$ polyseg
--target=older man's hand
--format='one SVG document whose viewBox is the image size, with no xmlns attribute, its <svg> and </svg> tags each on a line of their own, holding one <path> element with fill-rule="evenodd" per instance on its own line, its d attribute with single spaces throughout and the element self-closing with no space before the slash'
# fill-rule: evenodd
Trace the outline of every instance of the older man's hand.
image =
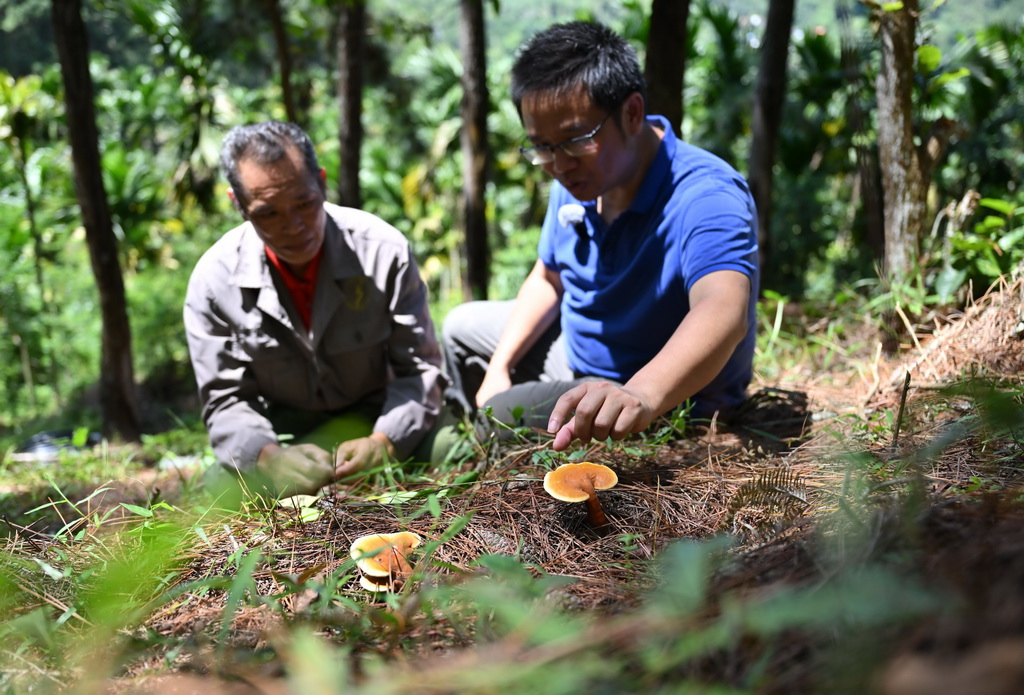
<svg viewBox="0 0 1024 695">
<path fill-rule="evenodd" d="M 376 432 L 368 436 L 347 441 L 339 445 L 335 458 L 334 480 L 339 480 L 363 471 L 367 471 L 380 466 L 394 456 L 394 447 L 388 436 Z"/>
<path fill-rule="evenodd" d="M 271 492 L 277 496 L 284 497 L 300 494 L 312 494 L 334 480 L 334 472 L 333 457 L 329 452 L 314 444 L 304 443 L 285 447 L 275 444 L 268 445 L 261 451 L 256 466 L 257 470 L 272 486 Z"/>
</svg>

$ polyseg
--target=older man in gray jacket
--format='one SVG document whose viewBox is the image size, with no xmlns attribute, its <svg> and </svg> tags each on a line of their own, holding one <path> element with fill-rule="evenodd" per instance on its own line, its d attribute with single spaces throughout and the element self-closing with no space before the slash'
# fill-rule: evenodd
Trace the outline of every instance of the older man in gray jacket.
<svg viewBox="0 0 1024 695">
<path fill-rule="evenodd" d="M 392 460 L 406 460 L 424 441 L 439 415 L 445 379 L 440 369 L 441 356 L 427 305 L 427 292 L 405 237 L 389 224 L 366 212 L 325 202 L 325 171 L 319 167 L 310 138 L 295 125 L 272 121 L 232 129 L 222 145 L 221 162 L 231 187 L 229 194 L 246 222 L 221 237 L 201 258 L 190 277 L 184 311 L 188 343 L 211 444 L 222 467 L 241 473 L 258 473 L 277 493 L 311 492 L 332 481 Z"/>
</svg>

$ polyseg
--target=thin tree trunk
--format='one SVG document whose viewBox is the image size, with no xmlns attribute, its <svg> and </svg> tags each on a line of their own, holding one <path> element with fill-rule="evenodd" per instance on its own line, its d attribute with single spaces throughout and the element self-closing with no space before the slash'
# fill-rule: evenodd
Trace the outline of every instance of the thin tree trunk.
<svg viewBox="0 0 1024 695">
<path fill-rule="evenodd" d="M 287 120 L 302 126 L 306 125 L 301 120 L 296 108 L 291 76 L 292 72 L 292 66 L 291 51 L 285 26 L 283 19 L 279 0 L 263 0 L 264 10 L 271 22 L 280 68 L 280 74 L 282 97 Z"/>
<path fill-rule="evenodd" d="M 362 206 L 359 178 L 361 149 L 363 134 L 361 120 L 363 83 L 362 66 L 366 25 L 366 11 L 365 0 L 342 0 L 339 19 L 337 70 L 338 74 L 339 128 L 340 161 L 338 176 L 338 195 L 340 205 L 358 208 Z"/>
<path fill-rule="evenodd" d="M 884 10 L 880 12 L 879 34 L 882 48 L 881 63 L 876 85 L 878 108 L 879 152 L 885 202 L 885 273 L 890 282 L 901 283 L 908 280 L 918 261 L 920 239 L 925 220 L 927 187 L 914 137 L 912 94 L 914 78 L 917 0 L 905 0 L 900 9 Z"/>
<path fill-rule="evenodd" d="M 682 138 L 682 125 L 684 114 L 683 94 L 688 42 L 688 29 L 687 24 L 691 0 L 653 0 L 651 11 L 645 67 L 645 77 L 650 112 L 664 116 L 669 122 L 677 135 Z"/>
<path fill-rule="evenodd" d="M 132 343 L 122 274 L 118 259 L 118 249 L 102 178 L 86 30 L 81 14 L 81 0 L 52 0 L 52 16 L 55 41 L 61 67 L 77 197 L 85 230 L 93 270 L 99 292 L 102 321 L 100 378 L 100 396 L 104 434 L 120 436 L 124 441 L 139 441 L 140 429 L 131 347 Z"/>
<path fill-rule="evenodd" d="M 772 209 L 774 156 L 780 127 L 787 82 L 787 64 L 794 13 L 795 0 L 771 0 L 761 51 L 761 57 L 752 116 L 752 141 L 748 177 L 758 213 L 758 235 L 762 267 L 770 267 L 771 247 L 770 221 Z"/>
<path fill-rule="evenodd" d="M 487 299 L 489 279 L 489 250 L 485 198 L 489 151 L 487 139 L 488 90 L 486 81 L 485 28 L 483 0 L 461 0 L 461 42 L 463 69 L 462 85 L 463 89 L 461 145 L 463 157 L 463 196 L 467 266 L 465 281 L 465 296 L 477 299 Z"/>
</svg>

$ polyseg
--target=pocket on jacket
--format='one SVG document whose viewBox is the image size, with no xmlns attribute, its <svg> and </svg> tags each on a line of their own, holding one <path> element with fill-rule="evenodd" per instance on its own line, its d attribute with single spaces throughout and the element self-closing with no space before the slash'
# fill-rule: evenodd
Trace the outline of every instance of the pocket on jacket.
<svg viewBox="0 0 1024 695">
<path fill-rule="evenodd" d="M 324 336 L 322 343 L 324 351 L 330 356 L 363 351 L 371 348 L 376 345 L 385 346 L 391 332 L 390 321 L 384 316 L 355 323 L 344 324 L 340 326 L 331 326 Z"/>
<path fill-rule="evenodd" d="M 381 393 L 392 377 L 388 366 L 388 340 L 390 336 L 390 323 L 385 320 L 372 320 L 334 327 L 330 334 L 324 336 L 320 349 L 320 357 L 325 361 L 320 376 L 319 386 L 330 404 L 334 407 L 363 399 L 373 394 Z"/>
<path fill-rule="evenodd" d="M 305 405 L 310 401 L 309 372 L 305 359 L 297 347 L 285 344 L 267 333 L 256 330 L 239 332 L 236 337 L 236 348 L 241 354 L 241 358 L 248 363 L 250 371 L 257 381 L 260 395 L 269 401 L 298 405 Z"/>
</svg>

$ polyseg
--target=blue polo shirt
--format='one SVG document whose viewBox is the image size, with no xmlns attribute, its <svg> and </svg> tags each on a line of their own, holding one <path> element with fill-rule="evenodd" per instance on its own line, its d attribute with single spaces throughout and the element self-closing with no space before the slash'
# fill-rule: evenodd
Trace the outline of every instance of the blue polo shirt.
<svg viewBox="0 0 1024 695">
<path fill-rule="evenodd" d="M 719 375 L 694 398 L 694 416 L 708 417 L 717 409 L 729 410 L 743 402 L 752 374 L 759 279 L 756 213 L 749 187 L 741 175 L 717 156 L 677 139 L 666 119 L 650 115 L 647 120 L 665 131 L 662 143 L 630 208 L 607 227 L 598 213 L 595 201 L 577 201 L 557 181 L 552 184 L 549 204 L 539 243 L 539 257 L 547 268 L 559 273 L 565 290 L 561 303 L 561 324 L 570 364 L 578 375 L 591 375 L 625 382 L 657 354 L 689 311 L 688 291 L 699 278 L 718 270 L 734 270 L 749 276 L 751 283 L 747 334 Z"/>
</svg>

